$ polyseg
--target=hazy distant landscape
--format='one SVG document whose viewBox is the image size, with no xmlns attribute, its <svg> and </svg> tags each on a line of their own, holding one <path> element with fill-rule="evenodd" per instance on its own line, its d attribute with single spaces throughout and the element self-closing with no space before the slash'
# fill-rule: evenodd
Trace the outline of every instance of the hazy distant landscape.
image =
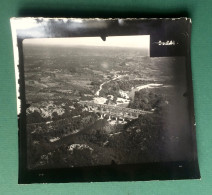
<svg viewBox="0 0 212 195">
<path fill-rule="evenodd" d="M 185 133 L 187 126 L 186 122 L 187 112 L 185 66 L 185 59 L 181 57 L 164 57 L 152 58 L 148 56 L 149 51 L 135 48 L 105 47 L 91 47 L 87 46 L 69 47 L 24 45 L 25 85 L 26 92 L 27 110 L 28 168 L 33 169 L 85 166 L 116 164 L 124 164 L 180 160 L 185 158 L 186 154 L 185 148 L 189 149 L 189 141 Z M 96 104 L 140 110 L 144 113 L 133 119 L 116 118 L 110 119 L 107 115 L 103 117 L 96 113 L 85 108 L 80 102 L 91 102 Z"/>
</svg>

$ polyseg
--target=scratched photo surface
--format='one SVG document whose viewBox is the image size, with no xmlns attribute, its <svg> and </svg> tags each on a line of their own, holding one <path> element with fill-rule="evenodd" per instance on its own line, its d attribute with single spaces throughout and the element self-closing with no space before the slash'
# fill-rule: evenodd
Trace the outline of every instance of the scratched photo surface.
<svg viewBox="0 0 212 195">
<path fill-rule="evenodd" d="M 186 97 L 187 90 L 185 57 L 181 56 L 163 57 L 150 57 L 150 35 L 137 35 L 135 36 L 108 36 L 105 40 L 100 37 L 54 38 L 44 38 L 24 39 L 23 46 L 25 80 L 27 132 L 27 165 L 29 169 L 65 168 L 72 167 L 92 166 L 118 164 L 130 164 L 156 162 L 184 161 L 192 159 L 192 138 L 185 133 L 189 127 L 188 99 Z M 163 42 L 159 41 L 153 44 L 162 45 L 173 45 L 178 43 L 173 40 Z"/>
</svg>

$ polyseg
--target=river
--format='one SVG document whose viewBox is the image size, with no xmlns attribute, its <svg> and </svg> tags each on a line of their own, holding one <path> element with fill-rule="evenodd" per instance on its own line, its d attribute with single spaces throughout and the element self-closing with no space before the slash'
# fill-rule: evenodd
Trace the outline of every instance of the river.
<svg viewBox="0 0 212 195">
<path fill-rule="evenodd" d="M 163 85 L 164 84 L 159 84 L 151 83 L 149 84 L 141 85 L 132 89 L 129 93 L 129 97 L 132 98 L 133 101 L 135 94 L 136 91 L 140 91 L 141 89 L 152 88 L 162 87 Z"/>
<path fill-rule="evenodd" d="M 149 84 L 141 85 L 131 89 L 132 90 L 128 92 L 128 96 L 133 100 L 135 95 L 135 92 L 141 90 L 141 89 L 152 88 L 156 88 L 161 87 L 164 85 L 162 84 L 155 83 L 151 83 Z M 109 82 L 117 79 L 123 76 L 121 75 L 115 75 L 113 79 L 106 81 L 101 84 L 99 88 L 95 94 L 97 96 L 101 95 L 100 94 L 100 90 L 101 91 L 104 84 L 109 83 Z M 107 98 L 101 97 L 96 97 L 95 96 L 94 101 L 96 101 L 101 104 L 101 103 L 104 104 L 106 102 Z M 102 99 L 99 99 L 100 98 Z"/>
<path fill-rule="evenodd" d="M 108 83 L 113 80 L 115 80 L 121 77 L 123 75 L 115 75 L 113 79 L 103 82 L 100 86 L 98 91 L 97 91 L 95 95 L 98 96 L 99 96 L 100 91 L 101 91 L 104 84 Z"/>
</svg>

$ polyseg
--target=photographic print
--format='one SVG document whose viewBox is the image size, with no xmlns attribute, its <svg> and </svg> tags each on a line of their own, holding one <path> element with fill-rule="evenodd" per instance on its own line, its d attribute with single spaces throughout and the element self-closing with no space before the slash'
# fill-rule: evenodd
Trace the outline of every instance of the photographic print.
<svg viewBox="0 0 212 195">
<path fill-rule="evenodd" d="M 14 49 L 17 89 L 17 101 L 19 121 L 19 183 L 51 182 L 92 181 L 125 181 L 167 179 L 187 179 L 200 177 L 197 159 L 194 116 L 190 56 L 190 40 L 191 20 L 187 18 L 171 19 L 72 19 L 18 18 L 11 19 Z"/>
</svg>

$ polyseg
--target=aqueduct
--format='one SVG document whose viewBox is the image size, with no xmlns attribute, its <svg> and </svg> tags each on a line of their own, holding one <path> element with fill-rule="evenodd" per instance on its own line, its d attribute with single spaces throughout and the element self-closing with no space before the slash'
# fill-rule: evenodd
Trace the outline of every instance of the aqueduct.
<svg viewBox="0 0 212 195">
<path fill-rule="evenodd" d="M 139 115 L 144 114 L 151 113 L 153 112 L 148 111 L 144 111 L 136 109 L 127 108 L 118 106 L 109 105 L 101 104 L 97 104 L 92 102 L 80 101 L 79 104 L 80 104 L 88 111 L 92 112 L 99 113 L 101 118 L 103 119 L 103 117 L 108 116 L 108 119 L 111 120 L 114 118 L 116 119 L 114 120 L 122 119 L 123 121 L 127 119 L 130 120 L 138 118 Z"/>
</svg>

